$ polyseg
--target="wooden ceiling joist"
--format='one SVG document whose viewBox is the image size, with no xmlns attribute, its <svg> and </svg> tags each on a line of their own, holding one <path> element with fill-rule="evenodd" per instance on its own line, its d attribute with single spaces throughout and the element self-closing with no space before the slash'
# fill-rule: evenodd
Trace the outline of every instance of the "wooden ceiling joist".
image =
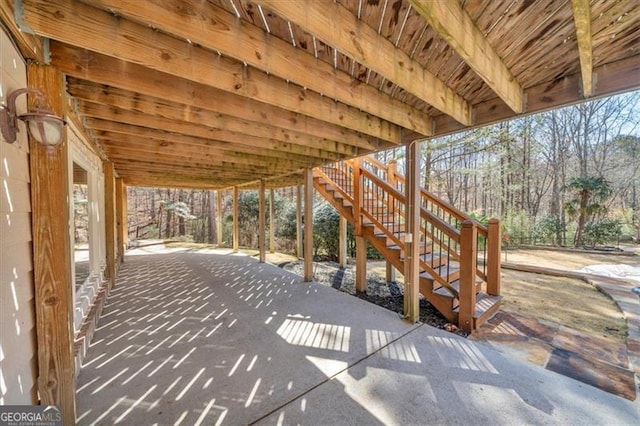
<svg viewBox="0 0 640 426">
<path fill-rule="evenodd" d="M 128 124 L 97 118 L 87 117 L 84 121 L 86 126 L 91 129 L 94 136 L 99 139 L 117 138 L 120 134 L 136 139 L 143 139 L 161 141 L 178 142 L 186 146 L 195 146 L 217 148 L 225 148 L 232 145 L 238 151 L 256 152 L 270 153 L 277 158 L 284 158 L 307 157 L 322 161 L 338 160 L 339 154 L 320 150 L 316 148 L 299 146 L 275 141 L 259 140 L 241 135 L 231 140 L 214 140 L 178 133 L 174 133 L 159 129 Z M 258 142 L 256 145 L 251 142 Z M 239 142 L 235 142 L 236 138 Z"/>
<path fill-rule="evenodd" d="M 274 36 L 267 34 L 259 27 L 242 22 L 234 15 L 208 2 L 184 2 L 177 7 L 171 0 L 84 0 L 86 2 L 104 9 L 110 10 L 118 14 L 216 51 L 268 73 L 312 90 L 323 95 L 427 136 L 432 134 L 432 124 L 428 115 L 368 85 L 356 84 L 348 73 L 334 69 L 330 64 L 317 60 L 314 56 Z"/>
<path fill-rule="evenodd" d="M 98 105 L 116 107 L 124 111 L 129 111 L 200 126 L 204 124 L 208 127 L 219 129 L 221 133 L 232 135 L 237 134 L 247 135 L 256 138 L 260 138 L 258 147 L 271 142 L 269 141 L 278 141 L 299 146 L 302 153 L 306 147 L 317 147 L 331 153 L 337 148 L 336 153 L 350 156 L 357 153 L 357 147 L 369 151 L 375 148 L 369 145 L 359 146 L 350 148 L 348 144 L 302 133 L 279 128 L 265 124 L 240 119 L 225 114 L 146 97 L 133 94 L 114 96 L 113 92 L 108 90 L 95 90 L 91 86 L 83 87 L 70 83 L 68 87 L 69 93 L 79 100 Z"/>
<path fill-rule="evenodd" d="M 376 72 L 422 100 L 465 125 L 473 124 L 470 105 L 443 82 L 404 52 L 369 26 L 363 23 L 341 4 L 327 1 L 307 0 L 288 1 L 276 0 L 257 0 L 257 3 L 267 7 L 281 17 L 298 25 L 324 42 Z"/>
<path fill-rule="evenodd" d="M 51 64 L 65 74 L 69 108 L 78 118 L 69 119 L 81 134 L 95 142 L 94 148 L 105 161 L 112 161 L 117 173 L 130 185 L 217 189 L 237 185 L 253 189 L 258 179 L 265 179 L 268 187 L 300 183 L 302 169 L 377 151 L 430 136 L 439 136 L 527 114 L 640 88 L 640 7 L 635 0 L 578 0 L 549 2 L 477 0 L 385 0 L 205 0 L 22 0 L 15 10 L 11 0 L 0 0 L 0 19 L 26 58 L 44 62 L 48 38 Z"/>
<path fill-rule="evenodd" d="M 468 14 L 457 1 L 410 0 L 411 5 L 429 24 L 463 59 L 514 112 L 519 114 L 523 112 L 523 91 L 519 84 L 501 59 Z"/>
<path fill-rule="evenodd" d="M 582 80 L 582 90 L 584 98 L 593 96 L 593 56 L 591 26 L 591 9 L 589 0 L 571 0 L 576 31 L 576 35 L 580 61 Z"/>
<path fill-rule="evenodd" d="M 131 21 L 122 19 L 99 9 L 70 0 L 51 2 L 47 0 L 24 0 L 23 20 L 31 29 L 45 36 L 74 46 L 117 58 L 165 73 L 300 113 L 367 134 L 380 135 L 380 120 L 358 109 L 335 101 L 312 91 L 244 65 L 239 62 Z M 78 62 L 69 64 L 75 68 Z M 125 70 L 128 78 L 129 71 Z"/>
<path fill-rule="evenodd" d="M 112 106 L 108 106 L 81 100 L 78 103 L 78 113 L 82 116 L 96 118 L 107 121 L 145 127 L 151 129 L 161 129 L 167 132 L 177 133 L 200 138 L 243 144 L 253 144 L 253 146 L 267 148 L 272 147 L 276 148 L 280 146 L 284 152 L 287 148 L 294 153 L 316 152 L 321 155 L 321 151 L 317 148 L 310 148 L 286 142 L 260 138 L 245 134 L 236 133 L 220 128 L 210 127 L 206 125 L 168 119 L 163 117 L 149 115 L 135 111 L 128 111 Z M 346 156 L 349 152 L 349 148 L 330 141 L 325 141 L 316 145 L 324 151 L 343 150 Z M 118 132 L 116 124 L 111 130 Z M 332 157 L 328 153 L 327 160 Z"/>
<path fill-rule="evenodd" d="M 236 149 L 235 145 L 229 143 L 225 148 L 218 147 L 187 145 L 180 141 L 153 139 L 142 140 L 130 135 L 105 132 L 96 132 L 95 137 L 105 149 L 125 149 L 136 150 L 145 155 L 176 154 L 176 162 L 184 158 L 200 158 L 223 159 L 249 165 L 276 165 L 290 169 L 297 169 L 317 164 L 318 160 L 312 157 L 300 156 L 274 156 L 272 151 L 254 150 L 246 150 Z"/>
<path fill-rule="evenodd" d="M 113 90 L 120 89 L 129 92 L 213 111 L 223 111 L 227 114 L 242 119 L 320 137 L 343 142 L 352 145 L 370 144 L 378 149 L 402 143 L 400 127 L 386 126 L 382 121 L 376 131 L 376 120 L 371 119 L 367 125 L 375 135 L 371 136 L 291 111 L 259 102 L 249 102 L 247 98 L 183 79 L 174 77 L 114 58 L 51 41 L 52 63 L 63 70 L 68 75 L 83 81 L 93 82 L 97 92 L 106 92 L 109 97 Z"/>
</svg>

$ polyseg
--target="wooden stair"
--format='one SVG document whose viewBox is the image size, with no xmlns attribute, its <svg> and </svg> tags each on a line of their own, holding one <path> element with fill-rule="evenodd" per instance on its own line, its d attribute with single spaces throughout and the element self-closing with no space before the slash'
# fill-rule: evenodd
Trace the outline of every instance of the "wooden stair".
<svg viewBox="0 0 640 426">
<path fill-rule="evenodd" d="M 420 261 L 419 290 L 422 295 L 451 322 L 471 332 L 496 313 L 500 306 L 501 296 L 488 294 L 485 279 L 478 274 L 475 279 L 475 307 L 470 324 L 460 324 L 460 263 L 457 254 L 432 238 L 428 238 L 429 232 L 423 229 L 424 234 L 419 244 Z M 351 182 L 347 169 L 342 165 L 341 172 L 331 168 L 327 173 L 317 168 L 314 174 L 314 187 L 345 219 L 355 226 L 357 220 L 361 220 L 362 236 L 389 262 L 398 270 L 403 272 L 405 264 L 404 253 L 404 225 L 401 214 L 390 212 L 386 208 L 387 201 L 378 199 L 375 193 L 364 194 L 360 216 L 354 212 L 355 200 L 353 194 L 354 184 L 340 186 L 335 181 Z M 370 212 L 373 207 L 375 215 Z"/>
</svg>

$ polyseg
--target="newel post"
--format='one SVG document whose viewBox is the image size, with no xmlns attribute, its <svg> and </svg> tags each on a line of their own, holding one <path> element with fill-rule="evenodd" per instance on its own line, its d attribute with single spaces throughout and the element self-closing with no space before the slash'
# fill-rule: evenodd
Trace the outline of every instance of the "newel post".
<svg viewBox="0 0 640 426">
<path fill-rule="evenodd" d="M 460 278 L 459 301 L 459 309 L 458 326 L 468 332 L 472 332 L 474 328 L 474 316 L 476 301 L 476 287 L 475 283 L 476 279 L 477 260 L 477 227 L 471 220 L 465 220 L 462 224 L 461 233 L 460 252 Z"/>
<path fill-rule="evenodd" d="M 489 220 L 487 243 L 487 292 L 489 295 L 498 296 L 501 292 L 501 266 L 500 262 L 501 246 L 501 228 L 500 221 L 494 218 Z"/>
</svg>

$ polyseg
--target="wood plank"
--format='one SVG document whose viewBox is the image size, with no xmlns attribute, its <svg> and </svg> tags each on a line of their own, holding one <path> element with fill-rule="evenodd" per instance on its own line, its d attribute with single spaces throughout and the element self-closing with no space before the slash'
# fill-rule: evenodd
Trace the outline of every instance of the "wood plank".
<svg viewBox="0 0 640 426">
<path fill-rule="evenodd" d="M 234 186 L 233 189 L 232 214 L 233 219 L 232 228 L 233 251 L 237 253 L 239 246 L 239 190 L 238 186 Z"/>
<path fill-rule="evenodd" d="M 397 48 L 387 39 L 377 34 L 375 30 L 357 19 L 351 12 L 340 4 L 328 1 L 307 0 L 291 1 L 267 0 L 257 0 L 261 4 L 269 8 L 283 18 L 296 23 L 310 33 L 386 78 L 434 107 L 465 125 L 472 125 L 471 108 L 469 104 L 419 63 Z"/>
<path fill-rule="evenodd" d="M 272 187 L 270 190 L 269 202 L 270 200 L 269 206 L 270 210 L 269 211 L 269 249 L 270 253 L 275 253 L 276 248 L 275 245 L 275 192 Z"/>
<path fill-rule="evenodd" d="M 105 199 L 104 203 L 105 209 L 104 215 L 105 235 L 106 263 L 105 275 L 108 282 L 108 292 L 115 285 L 116 271 L 116 258 L 117 254 L 116 241 L 117 220 L 116 209 L 116 178 L 114 164 L 109 161 L 103 161 L 104 183 L 104 195 Z"/>
<path fill-rule="evenodd" d="M 339 224 L 339 234 L 338 257 L 338 262 L 340 267 L 342 268 L 346 267 L 347 263 L 347 221 L 344 216 L 340 215 Z"/>
<path fill-rule="evenodd" d="M 9 31 L 17 46 L 20 52 L 25 59 L 32 59 L 39 63 L 45 63 L 45 52 L 43 38 L 39 37 L 22 30 L 16 22 L 15 15 L 15 1 L 11 0 L 0 0 L 0 19 Z"/>
<path fill-rule="evenodd" d="M 105 145 L 105 149 L 110 159 L 117 163 L 118 169 L 131 161 L 145 162 L 150 166 L 157 164 L 171 166 L 166 169 L 179 170 L 189 170 L 197 173 L 201 173 L 213 171 L 225 171 L 231 175 L 244 173 L 251 177 L 253 172 L 257 176 L 267 177 L 275 173 L 282 172 L 288 170 L 298 170 L 300 166 L 291 166 L 290 164 L 264 163 L 256 162 L 252 164 L 248 161 L 241 158 L 235 159 L 230 159 L 223 156 L 217 159 L 213 156 L 206 158 L 198 157 L 197 155 L 181 156 L 174 153 L 155 153 L 151 151 L 145 151 L 138 149 L 130 149 L 126 147 L 113 148 L 109 145 Z M 160 172 L 163 170 L 155 169 Z"/>
<path fill-rule="evenodd" d="M 528 101 L 527 114 L 531 114 L 575 103 L 583 100 L 578 89 L 582 74 L 573 74 L 568 76 L 532 87 L 526 89 Z M 608 96 L 619 93 L 640 89 L 640 56 L 634 56 L 623 60 L 598 67 L 593 72 L 598 75 L 598 83 L 594 90 L 593 98 Z M 501 121 L 513 117 L 513 113 L 499 98 L 483 102 L 473 106 L 476 113 L 476 127 Z M 436 135 L 440 136 L 464 130 L 464 127 L 447 116 L 443 115 L 434 117 L 436 124 Z M 404 137 L 408 140 L 415 140 L 421 136 L 407 133 Z"/>
<path fill-rule="evenodd" d="M 343 158 L 357 152 L 351 148 L 338 143 L 327 141 L 316 141 L 316 145 L 303 145 L 272 139 L 267 137 L 244 134 L 217 127 L 212 127 L 194 122 L 178 121 L 158 116 L 154 116 L 134 111 L 128 111 L 112 106 L 108 106 L 85 101 L 78 101 L 78 109 L 81 115 L 112 122 L 144 127 L 155 130 L 162 129 L 163 132 L 167 132 L 186 135 L 194 137 L 243 145 L 253 144 L 254 148 L 263 148 L 286 152 L 329 160 Z M 122 132 L 117 126 L 110 126 L 108 130 Z M 90 122 L 86 126 L 97 128 L 96 123 Z M 106 130 L 103 123 L 102 129 Z M 301 140 L 302 144 L 307 143 Z"/>
<path fill-rule="evenodd" d="M 177 160 L 182 159 L 195 160 L 205 166 L 209 160 L 216 162 L 225 161 L 231 164 L 236 163 L 247 166 L 252 165 L 270 167 L 276 170 L 280 167 L 295 169 L 307 166 L 313 166 L 314 162 L 309 160 L 287 159 L 280 157 L 273 157 L 259 153 L 251 153 L 246 150 L 239 151 L 232 149 L 209 148 L 205 145 L 199 149 L 195 146 L 183 146 L 178 142 L 172 142 L 160 140 L 152 140 L 146 141 L 137 139 L 133 136 L 122 134 L 104 134 L 100 133 L 96 139 L 102 146 L 105 151 L 114 152 L 124 151 L 167 156 L 174 155 Z"/>
<path fill-rule="evenodd" d="M 574 20 L 576 28 L 576 34 L 580 60 L 582 79 L 582 93 L 585 98 L 593 96 L 593 53 L 592 44 L 591 21 L 591 9 L 589 0 L 571 0 Z"/>
<path fill-rule="evenodd" d="M 305 180 L 304 185 L 304 281 L 309 282 L 313 280 L 313 169 L 306 169 L 304 173 Z"/>
<path fill-rule="evenodd" d="M 367 279 L 366 275 L 367 271 L 367 242 L 363 236 L 356 235 L 355 239 L 356 241 L 356 261 L 355 280 L 355 284 L 356 292 L 362 293 L 366 293 L 367 289 Z"/>
<path fill-rule="evenodd" d="M 266 259 L 266 253 L 265 230 L 266 226 L 265 221 L 266 208 L 265 203 L 265 184 L 264 179 L 260 179 L 258 192 L 259 196 L 258 229 L 259 260 L 260 263 L 264 263 Z"/>
<path fill-rule="evenodd" d="M 38 391 L 41 404 L 61 406 L 64 424 L 75 424 L 75 369 L 73 351 L 73 303 L 69 231 L 68 226 L 68 167 L 66 130 L 63 130 L 63 142 L 51 151 L 29 137 L 32 205 L 32 223 L 34 272 L 38 365 Z M 29 64 L 27 68 L 27 80 L 30 87 L 41 90 L 45 95 L 52 110 L 61 117 L 64 112 L 64 94 L 63 77 L 55 67 Z"/>
<path fill-rule="evenodd" d="M 404 318 L 411 323 L 416 323 L 419 317 L 420 249 L 419 240 L 420 232 L 420 209 L 415 207 L 421 205 L 420 177 L 420 164 L 419 143 L 415 142 L 407 145 L 405 188 L 406 208 L 405 237 L 404 288 Z"/>
<path fill-rule="evenodd" d="M 130 63 L 125 65 L 123 61 L 94 53 L 73 50 L 69 47 L 52 42 L 53 60 L 59 66 L 67 67 L 64 71 L 69 75 L 80 75 L 96 83 L 70 78 L 69 86 L 77 92 L 77 96 L 90 100 L 110 105 L 119 102 L 129 102 L 131 107 L 120 105 L 123 109 L 132 110 L 138 109 L 137 100 L 147 96 L 151 99 L 160 99 L 182 105 L 190 105 L 195 109 L 223 112 L 239 119 L 336 141 L 355 146 L 371 146 L 377 148 L 392 146 L 393 143 L 384 141 L 382 135 L 370 136 L 294 112 L 260 102 L 251 102 L 245 97 L 186 80 L 174 77 Z M 397 132 L 388 135 L 395 144 L 400 143 L 400 130 L 396 128 Z M 82 61 L 77 64 L 77 70 L 71 61 L 76 60 Z M 116 98 L 126 98 L 120 101 Z"/>
<path fill-rule="evenodd" d="M 296 255 L 299 259 L 304 257 L 303 250 L 303 243 L 302 212 L 303 207 L 302 202 L 302 187 L 299 183 L 296 188 Z M 306 173 L 305 176 L 306 179 Z"/>
<path fill-rule="evenodd" d="M 217 240 L 216 242 L 219 248 L 222 246 L 223 238 L 222 234 L 223 202 L 223 191 L 219 190 L 216 193 L 216 228 Z"/>
<path fill-rule="evenodd" d="M 116 178 L 115 183 L 115 198 L 116 242 L 116 259 L 117 263 L 122 263 L 124 256 L 124 224 L 123 219 L 124 215 L 123 194 L 125 191 L 123 181 L 121 178 Z"/>
<path fill-rule="evenodd" d="M 473 221 L 467 220 L 462 223 L 462 227 L 460 233 L 460 278 L 459 301 L 459 309 L 458 326 L 469 333 L 473 331 L 474 327 L 474 315 L 476 307 L 476 286 L 475 284 L 476 276 L 477 229 Z"/>
<path fill-rule="evenodd" d="M 333 141 L 325 136 L 317 136 L 302 132 L 289 130 L 274 126 L 266 122 L 256 122 L 213 111 L 167 101 L 130 92 L 93 85 L 79 84 L 71 82 L 68 86 L 68 92 L 77 99 L 85 100 L 95 104 L 117 107 L 125 111 L 132 111 L 165 118 L 182 122 L 193 123 L 226 131 L 231 134 L 247 135 L 267 140 L 263 145 L 273 146 L 272 140 L 283 142 L 288 145 L 276 145 L 277 149 L 282 150 L 290 144 L 306 147 L 315 147 L 332 152 L 342 148 L 340 154 L 354 155 L 356 151 L 355 147 L 371 150 L 378 147 L 366 138 L 353 138 L 354 147 L 349 147 L 350 143 L 342 139 Z M 301 149 L 298 153 L 305 152 Z"/>
<path fill-rule="evenodd" d="M 431 122 L 427 115 L 379 91 L 372 86 L 354 84 L 349 74 L 335 70 L 333 66 L 328 63 L 316 60 L 314 56 L 286 41 L 269 34 L 259 27 L 240 20 L 234 15 L 210 3 L 183 3 L 177 8 L 172 0 L 150 0 L 143 2 L 136 0 L 87 0 L 85 2 L 185 39 L 239 60 L 266 72 L 292 82 L 326 96 L 427 136 L 431 133 Z M 153 13 L 149 13 L 149 7 L 153 8 Z M 208 25 L 202 25 L 203 22 L 213 23 Z"/>
<path fill-rule="evenodd" d="M 66 43 L 114 57 L 155 70 L 273 105 L 387 140 L 385 133 L 399 132 L 399 127 L 377 117 L 373 117 L 358 109 L 332 100 L 317 93 L 254 69 L 224 56 L 212 55 L 209 51 L 141 25 L 122 19 L 88 6 L 67 1 L 53 3 L 43 0 L 25 0 L 25 20 L 37 33 Z M 65 73 L 69 67 L 78 73 L 78 65 L 85 61 L 74 61 L 64 66 Z M 111 69 L 115 73 L 123 72 L 121 78 L 128 78 L 130 71 L 126 69 Z M 57 61 L 53 61 L 58 66 L 62 65 Z"/>
<path fill-rule="evenodd" d="M 487 286 L 487 294 L 497 296 L 501 294 L 501 227 L 499 219 L 494 218 L 489 220 L 488 226 L 487 245 L 487 260 L 486 258 L 487 268 L 486 278 Z"/>
<path fill-rule="evenodd" d="M 520 85 L 468 14 L 464 10 L 458 1 L 451 1 L 409 0 L 412 6 L 430 25 L 463 59 L 492 89 L 516 114 L 523 113 L 523 92 Z"/>
</svg>

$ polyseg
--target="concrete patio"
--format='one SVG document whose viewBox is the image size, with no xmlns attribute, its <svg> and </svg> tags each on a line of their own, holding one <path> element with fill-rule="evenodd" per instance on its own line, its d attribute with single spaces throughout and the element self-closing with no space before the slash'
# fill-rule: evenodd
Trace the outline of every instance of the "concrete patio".
<svg viewBox="0 0 640 426">
<path fill-rule="evenodd" d="M 410 325 L 389 311 L 319 284 L 302 282 L 301 278 L 269 264 L 261 264 L 251 257 L 218 250 L 193 253 L 178 249 L 171 253 L 126 256 L 77 380 L 77 416 L 79 424 L 358 424 L 634 424 L 640 416 L 640 405 L 533 365 L 506 357 L 488 346 L 424 325 Z"/>
</svg>

